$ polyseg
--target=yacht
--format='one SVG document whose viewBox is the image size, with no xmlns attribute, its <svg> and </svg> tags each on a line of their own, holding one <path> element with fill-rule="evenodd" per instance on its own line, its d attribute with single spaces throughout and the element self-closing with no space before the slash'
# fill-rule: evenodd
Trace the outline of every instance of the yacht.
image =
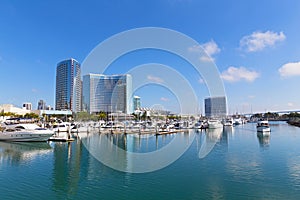
<svg viewBox="0 0 300 200">
<path fill-rule="evenodd" d="M 233 119 L 231 118 L 226 118 L 223 123 L 224 126 L 233 126 Z"/>
<path fill-rule="evenodd" d="M 270 135 L 270 131 L 271 131 L 269 124 L 267 120 L 261 120 L 263 121 L 258 121 L 257 124 L 257 132 L 263 135 L 263 136 L 267 136 Z"/>
<path fill-rule="evenodd" d="M 211 129 L 219 128 L 223 128 L 223 125 L 220 120 L 215 119 L 211 119 L 209 120 L 208 121 L 208 128 Z"/>
<path fill-rule="evenodd" d="M 71 123 L 67 122 L 63 122 L 53 125 L 53 131 L 56 132 L 69 132 L 72 128 L 73 127 Z"/>
<path fill-rule="evenodd" d="M 1 126 L 0 136 L 0 140 L 3 141 L 21 142 L 34 141 L 48 141 L 48 140 L 54 133 L 53 131 L 43 128 L 40 127 L 35 124 L 13 124 L 7 125 L 7 124 L 2 127 Z"/>
</svg>

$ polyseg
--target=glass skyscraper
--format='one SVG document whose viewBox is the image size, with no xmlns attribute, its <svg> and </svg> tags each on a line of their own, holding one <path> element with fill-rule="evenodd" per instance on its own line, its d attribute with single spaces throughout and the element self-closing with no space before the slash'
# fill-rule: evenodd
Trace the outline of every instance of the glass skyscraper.
<svg viewBox="0 0 300 200">
<path fill-rule="evenodd" d="M 220 97 L 214 97 L 206 98 L 205 101 L 205 116 L 208 117 L 223 117 L 227 115 L 227 108 L 226 97 L 222 96 Z"/>
<path fill-rule="evenodd" d="M 87 75 L 83 76 L 83 109 L 90 113 L 96 113 L 102 111 L 111 113 L 114 112 L 120 112 L 128 114 L 132 113 L 132 104 L 131 100 L 132 96 L 132 79 L 129 74 L 121 75 L 114 75 L 92 74 Z"/>
<path fill-rule="evenodd" d="M 139 110 L 141 108 L 140 97 L 138 96 L 134 96 L 133 99 L 133 108 L 134 112 L 135 110 Z"/>
<path fill-rule="evenodd" d="M 72 58 L 60 62 L 57 64 L 56 75 L 56 105 L 55 103 L 56 110 L 70 110 L 73 112 L 80 112 L 82 103 L 81 102 L 82 93 L 81 86 L 81 76 L 80 63 L 74 59 Z"/>
</svg>

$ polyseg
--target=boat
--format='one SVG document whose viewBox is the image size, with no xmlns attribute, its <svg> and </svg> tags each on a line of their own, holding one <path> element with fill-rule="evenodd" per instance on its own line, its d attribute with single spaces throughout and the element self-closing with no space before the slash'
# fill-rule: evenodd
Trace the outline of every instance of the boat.
<svg viewBox="0 0 300 200">
<path fill-rule="evenodd" d="M 72 128 L 73 127 L 71 123 L 67 122 L 60 122 L 62 123 L 54 124 L 53 127 L 53 131 L 55 132 L 59 132 L 57 133 L 62 132 L 69 132 Z"/>
<path fill-rule="evenodd" d="M 211 129 L 219 128 L 223 128 L 223 125 L 220 120 L 215 119 L 211 119 L 209 120 L 208 121 L 208 128 Z"/>
<path fill-rule="evenodd" d="M 269 124 L 267 120 L 260 120 L 262 121 L 258 121 L 257 124 L 257 132 L 261 134 L 262 136 L 266 136 L 270 135 L 271 130 Z"/>
<path fill-rule="evenodd" d="M 1 127 L 0 136 L 0 141 L 22 142 L 33 142 L 48 141 L 48 139 L 55 133 L 51 130 L 46 129 L 40 127 L 35 124 L 28 123 L 30 124 L 12 124 Z"/>
<path fill-rule="evenodd" d="M 227 118 L 223 121 L 223 125 L 226 126 L 233 126 L 233 119 L 231 118 Z"/>
</svg>

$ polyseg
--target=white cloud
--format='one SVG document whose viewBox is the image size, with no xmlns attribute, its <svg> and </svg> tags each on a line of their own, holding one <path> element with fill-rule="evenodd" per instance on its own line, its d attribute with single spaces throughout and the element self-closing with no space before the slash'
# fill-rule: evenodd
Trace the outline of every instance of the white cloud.
<svg viewBox="0 0 300 200">
<path fill-rule="evenodd" d="M 169 99 L 165 97 L 161 97 L 160 100 L 165 102 L 169 101 Z"/>
<path fill-rule="evenodd" d="M 164 80 L 158 77 L 153 76 L 149 75 L 147 77 L 148 80 L 158 83 L 163 83 L 164 81 Z"/>
<path fill-rule="evenodd" d="M 259 73 L 258 72 L 249 70 L 244 67 L 237 68 L 232 66 L 227 69 L 227 70 L 222 72 L 221 77 L 224 80 L 230 82 L 236 82 L 244 80 L 248 82 L 252 82 L 259 77 Z"/>
<path fill-rule="evenodd" d="M 294 105 L 294 103 L 290 102 L 286 104 L 288 105 L 286 106 L 293 107 Z"/>
<path fill-rule="evenodd" d="M 205 83 L 204 79 L 200 78 L 199 78 L 198 82 L 201 84 L 205 84 Z"/>
<path fill-rule="evenodd" d="M 293 63 L 289 63 L 285 64 L 280 68 L 279 68 L 278 72 L 279 71 L 281 77 L 287 77 L 296 76 L 300 76 L 300 62 L 297 62 Z"/>
<path fill-rule="evenodd" d="M 188 50 L 191 52 L 198 52 L 202 54 L 200 58 L 201 61 L 207 62 L 214 61 L 214 60 L 213 56 L 219 53 L 220 52 L 220 48 L 218 46 L 215 42 L 216 41 L 211 40 L 211 41 L 205 43 L 197 46 L 190 47 Z M 203 49 L 206 54 L 203 54 Z"/>
<path fill-rule="evenodd" d="M 248 98 L 250 99 L 254 99 L 256 97 L 253 95 L 249 95 Z"/>
<path fill-rule="evenodd" d="M 31 91 L 34 93 L 38 92 L 38 90 L 34 88 L 33 87 Z"/>
<path fill-rule="evenodd" d="M 265 31 L 267 32 L 254 32 L 250 35 L 244 36 L 240 41 L 240 47 L 245 48 L 245 50 L 249 52 L 253 52 L 260 51 L 269 46 L 274 46 L 276 42 L 284 41 L 286 38 L 286 37 L 283 32 L 278 33 L 270 31 Z"/>
</svg>

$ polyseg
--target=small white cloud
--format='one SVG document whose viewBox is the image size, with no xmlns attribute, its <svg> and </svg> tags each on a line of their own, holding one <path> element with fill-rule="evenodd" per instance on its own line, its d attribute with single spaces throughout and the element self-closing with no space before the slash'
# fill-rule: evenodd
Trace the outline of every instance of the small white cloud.
<svg viewBox="0 0 300 200">
<path fill-rule="evenodd" d="M 161 97 L 160 100 L 165 102 L 169 101 L 169 99 L 165 97 Z"/>
<path fill-rule="evenodd" d="M 300 76 L 300 62 L 297 62 L 293 63 L 289 63 L 285 64 L 280 68 L 279 68 L 278 72 L 279 71 L 281 77 L 287 77 L 296 76 Z"/>
<path fill-rule="evenodd" d="M 206 62 L 214 61 L 214 60 L 213 56 L 219 53 L 220 52 L 220 48 L 218 46 L 215 42 L 215 41 L 212 40 L 208 42 L 203 44 L 191 47 L 188 50 L 191 52 L 197 52 L 202 53 L 200 60 Z M 203 50 L 205 53 L 207 54 L 204 54 L 203 53 Z"/>
<path fill-rule="evenodd" d="M 164 80 L 158 77 L 149 75 L 147 77 L 148 80 L 158 83 L 163 83 L 164 81 Z"/>
<path fill-rule="evenodd" d="M 286 38 L 285 34 L 282 32 L 278 33 L 270 31 L 265 31 L 267 32 L 254 32 L 250 35 L 244 36 L 240 41 L 240 47 L 245 48 L 245 50 L 249 52 L 253 52 L 260 51 L 269 46 L 274 46 L 276 42 L 284 41 Z"/>
<path fill-rule="evenodd" d="M 227 69 L 227 70 L 222 72 L 221 77 L 224 80 L 230 82 L 236 82 L 244 80 L 248 82 L 252 82 L 259 77 L 259 73 L 258 72 L 249 70 L 244 67 L 237 68 L 232 66 Z"/>
<path fill-rule="evenodd" d="M 248 98 L 250 99 L 254 99 L 256 97 L 253 95 L 249 95 Z"/>
<path fill-rule="evenodd" d="M 287 104 L 287 106 L 292 107 L 294 106 L 294 103 L 290 102 Z"/>
<path fill-rule="evenodd" d="M 199 78 L 198 82 L 201 84 L 205 84 L 205 83 L 204 79 L 200 78 Z"/>
<path fill-rule="evenodd" d="M 34 88 L 33 88 L 30 90 L 34 93 L 36 93 L 38 90 Z"/>
</svg>

